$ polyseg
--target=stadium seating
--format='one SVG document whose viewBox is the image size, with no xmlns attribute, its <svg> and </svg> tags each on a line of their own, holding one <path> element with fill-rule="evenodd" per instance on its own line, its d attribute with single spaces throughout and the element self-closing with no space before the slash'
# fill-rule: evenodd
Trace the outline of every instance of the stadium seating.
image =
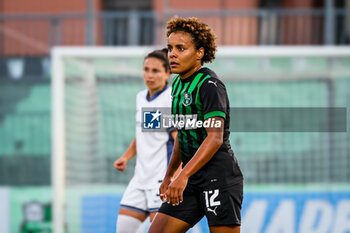
<svg viewBox="0 0 350 233">
<path fill-rule="evenodd" d="M 348 134 L 336 134 L 332 135 L 324 133 L 301 133 L 296 137 L 294 133 L 271 132 L 257 133 L 231 132 L 231 142 L 245 175 L 245 180 L 249 183 L 293 183 L 320 182 L 328 179 L 322 171 L 331 165 L 333 173 L 331 178 L 339 182 L 348 181 L 350 175 L 349 169 L 336 169 L 344 167 L 344 159 L 350 158 L 350 140 Z M 51 97 L 50 82 L 19 83 L 15 85 L 10 83 L 0 86 L 1 105 L 0 110 L 0 153 L 1 165 L 8 168 L 2 170 L 0 184 L 45 183 L 49 183 L 50 169 L 38 169 L 44 167 L 48 167 L 51 154 Z M 292 80 L 263 80 L 245 80 L 241 78 L 233 80 L 224 79 L 232 107 L 327 107 L 331 106 L 350 107 L 350 78 L 339 76 L 332 81 L 320 79 L 306 79 L 300 82 Z M 135 96 L 137 92 L 145 87 L 141 79 L 130 82 L 128 78 L 121 78 L 119 82 L 102 83 L 98 86 L 99 98 L 99 103 L 103 120 L 103 124 L 100 129 L 103 133 L 103 149 L 102 154 L 105 159 L 106 183 L 126 183 L 133 174 L 133 169 L 128 169 L 122 177 L 113 168 L 113 161 L 125 151 L 135 134 Z M 288 60 L 270 60 L 268 67 L 270 73 L 282 74 L 291 69 L 302 69 L 303 63 L 295 65 Z M 263 59 L 260 63 L 255 60 L 241 59 L 233 63 L 243 75 L 264 65 Z M 17 177 L 6 178 L 8 169 L 18 169 L 10 165 L 21 159 L 25 158 L 27 165 L 25 172 L 18 172 Z M 324 64 L 324 60 L 315 58 L 307 69 L 313 72 Z M 31 183 L 25 176 L 27 171 L 34 174 L 34 170 L 38 174 L 47 174 L 42 178 L 33 176 Z M 346 69 L 348 63 L 341 64 Z M 235 118 L 235 113 L 231 112 L 231 117 Z M 132 160 L 130 166 L 134 164 L 136 160 Z M 274 120 L 267 122 L 274 125 Z M 333 161 L 330 165 L 327 161 Z"/>
</svg>

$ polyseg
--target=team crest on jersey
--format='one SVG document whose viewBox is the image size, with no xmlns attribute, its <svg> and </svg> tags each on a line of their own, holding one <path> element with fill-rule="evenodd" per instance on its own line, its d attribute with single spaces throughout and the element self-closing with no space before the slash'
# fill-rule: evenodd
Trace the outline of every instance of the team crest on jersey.
<svg viewBox="0 0 350 233">
<path fill-rule="evenodd" d="M 186 92 L 184 94 L 183 105 L 186 106 L 190 105 L 192 102 L 192 95 L 190 93 Z"/>
</svg>

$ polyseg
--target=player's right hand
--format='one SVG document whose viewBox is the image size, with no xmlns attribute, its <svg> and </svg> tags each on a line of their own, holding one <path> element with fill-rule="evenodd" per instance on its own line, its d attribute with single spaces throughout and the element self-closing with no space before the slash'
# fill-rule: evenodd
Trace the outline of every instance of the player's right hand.
<svg viewBox="0 0 350 233">
<path fill-rule="evenodd" d="M 166 198 L 166 193 L 168 189 L 169 184 L 171 183 L 171 179 L 166 177 L 163 180 L 163 181 L 159 189 L 160 199 L 161 197 L 162 202 L 166 201 L 167 197 Z"/>
<path fill-rule="evenodd" d="M 127 161 L 128 163 L 127 159 L 125 159 L 122 155 L 122 157 L 116 160 L 115 159 L 114 166 L 115 168 L 120 171 L 124 171 L 126 169 Z"/>
</svg>

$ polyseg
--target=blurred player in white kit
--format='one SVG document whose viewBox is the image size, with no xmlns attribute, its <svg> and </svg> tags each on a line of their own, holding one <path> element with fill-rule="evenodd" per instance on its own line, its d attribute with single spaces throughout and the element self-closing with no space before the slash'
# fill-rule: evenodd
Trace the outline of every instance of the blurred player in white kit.
<svg viewBox="0 0 350 233">
<path fill-rule="evenodd" d="M 167 48 L 162 50 L 156 50 L 150 53 L 145 57 L 143 67 L 143 76 L 147 89 L 140 91 L 136 97 L 136 136 L 124 154 L 114 162 L 114 167 L 120 171 L 125 171 L 128 161 L 137 155 L 136 162 L 135 172 L 124 193 L 120 204 L 120 208 L 116 225 L 116 233 L 136 233 L 143 221 L 149 216 L 152 221 L 158 209 L 162 203 L 159 197 L 159 188 L 168 166 L 174 143 L 174 138 L 178 136 L 174 127 L 168 128 L 166 132 L 142 132 L 142 108 L 171 108 L 171 89 L 168 85 L 168 80 L 170 73 L 170 68 L 167 53 Z"/>
</svg>

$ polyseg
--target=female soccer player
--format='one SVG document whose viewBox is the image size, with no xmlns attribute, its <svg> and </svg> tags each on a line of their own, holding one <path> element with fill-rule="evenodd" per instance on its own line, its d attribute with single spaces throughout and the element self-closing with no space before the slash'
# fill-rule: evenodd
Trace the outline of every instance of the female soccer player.
<svg viewBox="0 0 350 233">
<path fill-rule="evenodd" d="M 172 156 L 165 176 L 159 190 L 162 201 L 164 201 L 150 227 L 149 233 L 174 233 L 185 232 L 199 221 L 203 216 L 207 216 L 210 232 L 215 233 L 235 233 L 240 232 L 240 214 L 243 195 L 243 177 L 230 145 L 229 138 L 229 123 L 230 119 L 228 98 L 225 86 L 211 69 L 201 67 L 204 63 L 214 61 L 216 51 L 215 36 L 209 26 L 201 22 L 196 18 L 186 18 L 174 17 L 167 23 L 168 55 L 172 72 L 177 74 L 172 83 L 172 112 L 177 120 L 178 136 L 175 142 Z M 182 161 L 182 171 L 174 178 L 174 173 Z"/>
<path fill-rule="evenodd" d="M 114 162 L 114 167 L 121 171 L 125 171 L 128 161 L 137 154 L 136 166 L 134 175 L 127 187 L 120 204 L 120 209 L 116 226 L 116 233 L 135 233 L 143 221 L 149 216 L 151 221 L 162 203 L 159 197 L 159 187 L 167 168 L 173 146 L 173 140 L 176 136 L 176 130 L 173 128 L 166 132 L 142 132 L 141 127 L 141 122 L 142 108 L 148 107 L 153 108 L 161 107 L 166 108 L 170 108 L 171 104 L 170 94 L 171 88 L 166 84 L 170 74 L 169 62 L 167 56 L 167 49 L 153 51 L 145 57 L 143 67 L 143 76 L 147 89 L 139 92 L 136 98 L 136 136 L 124 154 Z"/>
</svg>

